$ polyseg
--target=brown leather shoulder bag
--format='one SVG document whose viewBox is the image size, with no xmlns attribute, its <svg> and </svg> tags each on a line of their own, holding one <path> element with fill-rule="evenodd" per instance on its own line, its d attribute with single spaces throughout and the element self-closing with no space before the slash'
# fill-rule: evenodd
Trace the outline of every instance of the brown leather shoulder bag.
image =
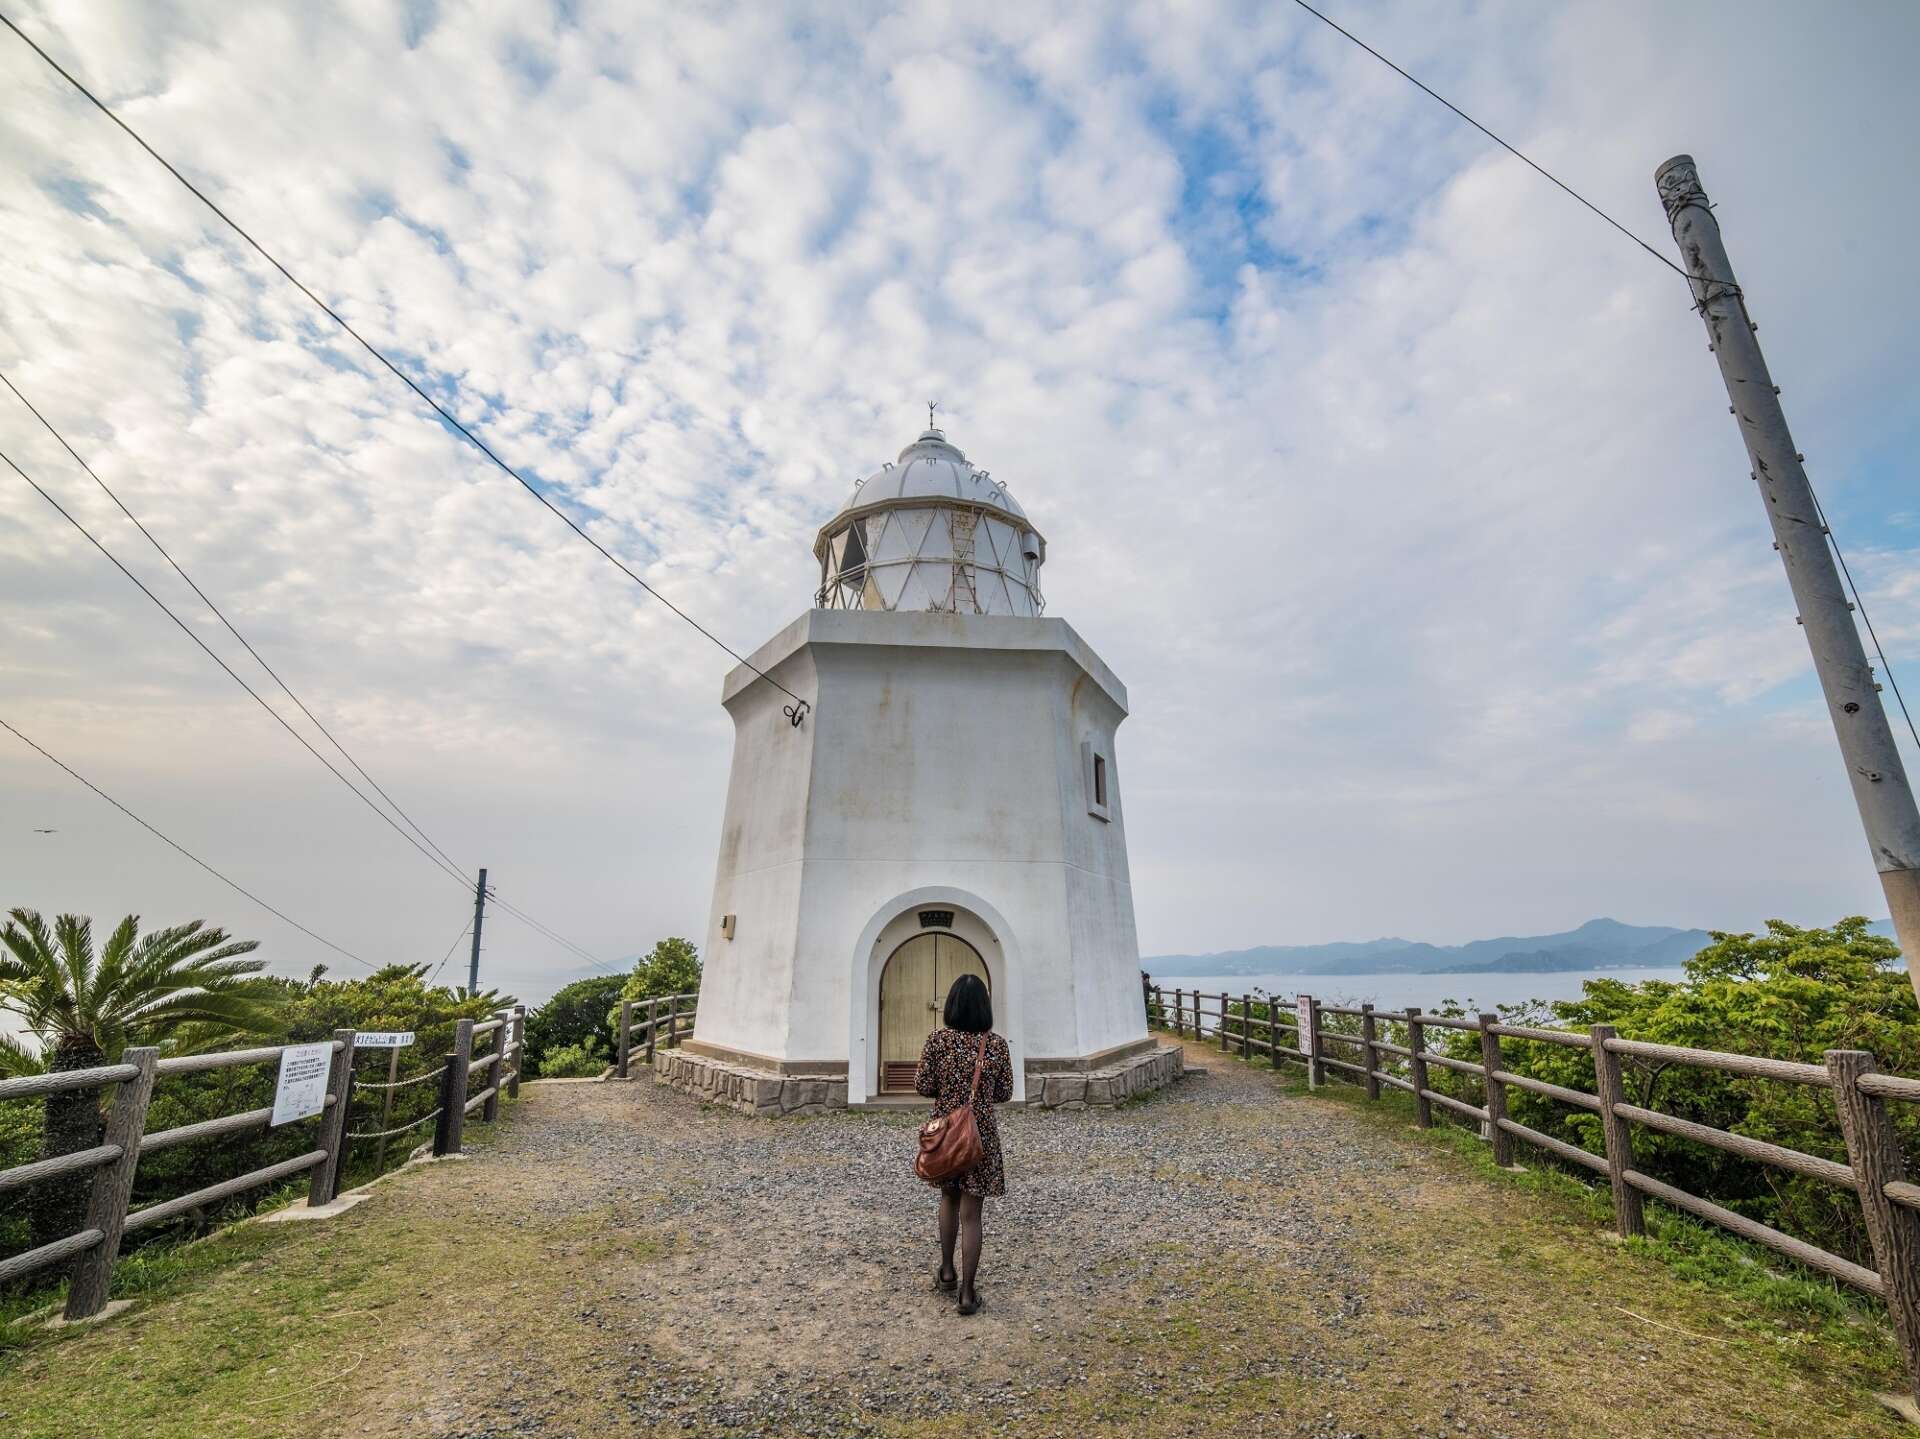
<svg viewBox="0 0 1920 1439">
<path fill-rule="evenodd" d="M 972 1168 L 984 1157 L 984 1147 L 979 1135 L 973 1104 L 980 1080 L 989 1035 L 981 1034 L 967 1102 L 948 1115 L 932 1118 L 921 1126 L 918 1135 L 918 1149 L 914 1162 L 915 1174 L 929 1184 L 940 1185 Z"/>
</svg>

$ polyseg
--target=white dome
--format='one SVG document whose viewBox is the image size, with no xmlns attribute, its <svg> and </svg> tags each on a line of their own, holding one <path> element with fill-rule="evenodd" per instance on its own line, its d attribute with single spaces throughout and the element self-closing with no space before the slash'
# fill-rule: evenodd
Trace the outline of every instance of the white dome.
<svg viewBox="0 0 1920 1439">
<path fill-rule="evenodd" d="M 1024 522 L 1025 512 L 1000 483 L 993 481 L 988 472 L 975 469 L 960 450 L 949 442 L 939 428 L 930 428 L 900 452 L 896 462 L 855 483 L 842 508 L 842 513 L 885 501 L 916 498 L 954 499 L 999 509 Z"/>
<path fill-rule="evenodd" d="M 981 614 L 1038 615 L 1044 607 L 1038 573 L 1046 546 L 1018 503 L 985 471 L 976 469 L 938 428 L 929 427 L 890 464 L 856 484 L 840 511 L 821 528 L 813 551 L 822 565 L 822 583 L 815 603 L 824 608 L 942 611 Z"/>
</svg>

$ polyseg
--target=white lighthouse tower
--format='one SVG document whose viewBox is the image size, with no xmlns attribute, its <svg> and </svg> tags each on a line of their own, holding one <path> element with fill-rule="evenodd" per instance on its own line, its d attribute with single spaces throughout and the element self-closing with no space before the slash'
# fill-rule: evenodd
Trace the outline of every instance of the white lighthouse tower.
<svg viewBox="0 0 1920 1439">
<path fill-rule="evenodd" d="M 736 731 L 694 1038 L 655 1059 L 660 1080 L 757 1113 L 805 1111 L 911 1093 L 913 1068 L 952 979 L 968 970 L 984 976 L 1015 1063 L 1015 1099 L 1050 1105 L 1116 1102 L 1178 1076 L 1178 1051 L 1157 1047 L 1146 1029 L 1115 736 L 1128 705 L 1121 682 L 1063 619 L 1044 617 L 1040 581 L 1046 541 L 1009 492 L 932 427 L 859 485 L 817 535 L 821 582 L 813 607 L 727 675 L 722 695 Z M 796 725 L 792 700 L 759 672 L 810 702 Z"/>
</svg>

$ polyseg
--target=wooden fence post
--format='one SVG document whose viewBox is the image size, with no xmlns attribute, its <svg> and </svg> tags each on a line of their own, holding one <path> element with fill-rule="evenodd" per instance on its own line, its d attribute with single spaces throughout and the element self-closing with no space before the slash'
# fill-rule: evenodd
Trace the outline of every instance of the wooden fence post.
<svg viewBox="0 0 1920 1439">
<path fill-rule="evenodd" d="M 1184 1019 L 1184 990 L 1177 987 L 1174 991 L 1174 1030 L 1177 1038 L 1185 1038 Z"/>
<path fill-rule="evenodd" d="M 679 996 L 675 995 L 669 997 L 667 1001 L 668 1008 L 667 1031 L 667 1047 L 671 1049 L 677 1047 L 678 1026 L 678 1014 Z"/>
<path fill-rule="evenodd" d="M 328 1080 L 328 1090 L 335 1098 L 335 1103 L 321 1112 L 319 1147 L 327 1150 L 327 1157 L 312 1170 L 308 1199 L 309 1209 L 326 1205 L 336 1196 L 345 1168 L 345 1152 L 352 1093 L 356 1030 L 349 1028 L 335 1030 L 333 1038 L 341 1047 L 334 1053 Z"/>
<path fill-rule="evenodd" d="M 1250 996 L 1244 994 L 1241 998 L 1242 1010 L 1240 1018 L 1241 1058 L 1243 1062 L 1249 1061 L 1251 1056 L 1251 1005 Z"/>
<path fill-rule="evenodd" d="M 1309 1088 L 1319 1088 L 1325 1081 L 1324 1068 L 1320 1062 L 1321 1056 L 1320 1023 L 1321 1019 L 1319 1002 L 1311 996 L 1300 996 L 1307 1000 L 1307 1032 L 1301 1036 L 1301 1046 L 1307 1058 Z"/>
<path fill-rule="evenodd" d="M 655 1055 L 659 1002 L 656 998 L 649 1001 L 645 1055 L 646 1064 L 651 1069 Z"/>
<path fill-rule="evenodd" d="M 1380 1096 L 1380 1084 L 1378 1075 L 1379 1055 L 1376 1047 L 1377 1031 L 1373 1004 L 1363 1002 L 1361 1019 L 1362 1031 L 1362 1049 L 1365 1072 L 1366 1095 L 1369 1100 L 1377 1100 Z"/>
<path fill-rule="evenodd" d="M 1920 1212 L 1892 1200 L 1887 1192 L 1888 1185 L 1905 1183 L 1906 1176 L 1900 1143 L 1881 1098 L 1860 1089 L 1859 1078 L 1878 1069 L 1869 1052 L 1837 1049 L 1825 1055 L 1851 1167 L 1858 1179 L 1858 1192 L 1889 1315 L 1906 1364 L 1909 1396 L 1920 1404 Z"/>
<path fill-rule="evenodd" d="M 623 999 L 620 1003 L 619 1011 L 617 1077 L 623 1080 L 629 1078 L 631 1015 L 634 1001 Z"/>
<path fill-rule="evenodd" d="M 456 1021 L 454 1053 L 449 1057 L 446 1149 L 444 1153 L 462 1153 L 465 1106 L 467 1101 L 474 1021 L 463 1018 Z"/>
<path fill-rule="evenodd" d="M 1277 996 L 1270 993 L 1267 1000 L 1269 1013 L 1268 1018 L 1268 1031 L 1271 1067 L 1277 1071 L 1281 1064 L 1281 1048 L 1279 1043 L 1278 1004 Z"/>
<path fill-rule="evenodd" d="M 1488 1137 L 1491 1143 L 1495 1163 L 1504 1169 L 1513 1167 L 1513 1138 L 1501 1125 L 1500 1121 L 1506 1118 L 1505 1084 L 1494 1076 L 1503 1068 L 1499 1036 L 1492 1032 L 1492 1026 L 1500 1023 L 1497 1014 L 1480 1013 L 1478 1019 L 1483 1065 L 1485 1069 L 1485 1091 Z"/>
<path fill-rule="evenodd" d="M 1620 1056 L 1605 1047 L 1617 1035 L 1614 1026 L 1601 1024 L 1590 1027 L 1596 1078 L 1596 1093 L 1600 1101 L 1604 1148 L 1614 1203 L 1617 1232 L 1624 1238 L 1645 1234 L 1643 1195 L 1626 1183 L 1625 1175 L 1634 1165 L 1631 1130 L 1627 1121 L 1617 1113 L 1617 1106 L 1627 1102 Z"/>
<path fill-rule="evenodd" d="M 494 1043 L 493 1048 L 494 1062 L 490 1071 L 491 1093 L 482 1106 L 481 1115 L 483 1122 L 492 1123 L 497 1119 L 500 1098 L 505 1082 L 504 1071 L 507 1059 L 507 1044 L 510 1028 L 509 1022 L 502 1020 L 499 1027 L 493 1032 Z"/>
<path fill-rule="evenodd" d="M 67 1320 L 85 1319 L 99 1313 L 107 1305 L 111 1271 L 119 1250 L 138 1159 L 139 1146 L 155 1078 L 158 1050 L 152 1047 L 131 1047 L 124 1049 L 119 1062 L 136 1066 L 136 1076 L 118 1083 L 102 1143 L 120 1146 L 120 1156 L 94 1171 L 84 1229 L 99 1229 L 102 1239 L 75 1261 L 64 1313 Z"/>
<path fill-rule="evenodd" d="M 515 1004 L 513 1011 L 511 1045 L 511 1056 L 513 1064 L 512 1075 L 508 1093 L 509 1097 L 517 1101 L 524 1058 L 524 1040 L 525 1004 Z"/>
<path fill-rule="evenodd" d="M 1229 1052 L 1229 1041 L 1227 1025 L 1229 997 L 1223 990 L 1219 998 L 1219 1018 L 1217 1033 L 1222 1054 Z"/>
<path fill-rule="evenodd" d="M 1407 1046 L 1410 1051 L 1410 1077 L 1415 1088 L 1416 1128 L 1431 1128 L 1432 1120 L 1432 1105 L 1426 1094 L 1430 1087 L 1425 1052 L 1424 1027 L 1419 1018 L 1421 1012 L 1418 1007 L 1410 1007 L 1406 1012 Z"/>
</svg>

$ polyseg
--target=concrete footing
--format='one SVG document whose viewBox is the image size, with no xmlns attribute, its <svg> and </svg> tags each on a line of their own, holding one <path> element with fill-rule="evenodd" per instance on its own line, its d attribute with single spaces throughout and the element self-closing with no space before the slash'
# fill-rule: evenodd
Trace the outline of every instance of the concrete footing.
<svg viewBox="0 0 1920 1439">
<path fill-rule="evenodd" d="M 655 1082 L 701 1100 L 760 1117 L 817 1114 L 848 1107 L 848 1083 L 842 1075 L 783 1075 L 722 1061 L 685 1050 L 661 1050 L 654 1057 Z M 1178 1047 L 1161 1047 L 1142 1052 L 1096 1070 L 1028 1075 L 1026 1107 L 1072 1109 L 1113 1106 L 1164 1087 L 1183 1077 L 1183 1053 Z"/>
</svg>

